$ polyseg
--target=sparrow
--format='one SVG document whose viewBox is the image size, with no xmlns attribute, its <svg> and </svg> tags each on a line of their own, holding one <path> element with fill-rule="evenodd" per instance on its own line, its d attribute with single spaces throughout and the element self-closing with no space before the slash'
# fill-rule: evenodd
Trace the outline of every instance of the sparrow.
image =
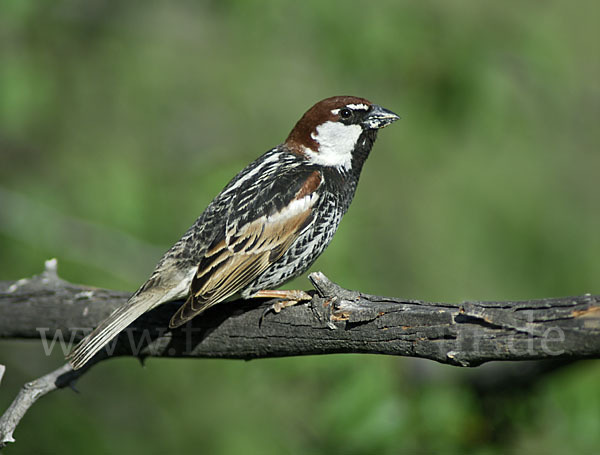
<svg viewBox="0 0 600 455">
<path fill-rule="evenodd" d="M 237 174 L 214 199 L 179 241 L 163 255 L 149 278 L 126 303 L 119 307 L 78 344 L 68 357 L 73 369 L 79 369 L 110 341 L 142 314 L 166 302 L 186 299 L 170 319 L 169 328 L 176 329 L 207 309 L 233 296 L 280 299 L 273 308 L 277 313 L 282 307 L 312 299 L 305 291 L 274 289 L 306 271 L 329 244 L 353 198 L 363 166 L 372 149 L 378 130 L 399 119 L 398 115 L 363 98 L 348 96 L 337 96 L 322 100 L 310 108 L 296 124 L 284 142 L 265 153 Z"/>
</svg>

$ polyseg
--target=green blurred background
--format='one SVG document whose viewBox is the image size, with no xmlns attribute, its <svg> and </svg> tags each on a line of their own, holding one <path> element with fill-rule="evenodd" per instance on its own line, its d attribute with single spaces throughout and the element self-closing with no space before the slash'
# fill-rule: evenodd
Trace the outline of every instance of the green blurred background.
<svg viewBox="0 0 600 455">
<path fill-rule="evenodd" d="M 595 1 L 363 1 L 131 1 L 127 2 L 6 0 L 0 3 L 0 280 L 14 280 L 41 272 L 45 258 L 57 257 L 61 276 L 70 281 L 134 291 L 150 272 L 163 251 L 176 241 L 227 181 L 251 160 L 282 141 L 304 110 L 321 98 L 344 93 L 365 97 L 399 113 L 404 119 L 383 131 L 365 168 L 353 206 L 328 250 L 313 267 L 346 287 L 376 294 L 446 301 L 469 299 L 516 299 L 600 293 L 600 213 L 599 206 L 600 136 L 600 8 Z M 501 379 L 512 365 L 497 364 L 466 371 L 425 361 L 365 355 L 346 355 L 251 361 L 149 359 L 144 369 L 133 359 L 117 359 L 97 366 L 78 382 L 81 393 L 55 392 L 37 404 L 19 426 L 7 454 L 59 453 L 380 454 L 411 453 L 593 453 L 600 447 L 600 362 L 580 362 L 528 380 L 526 387 L 507 376 L 500 385 L 480 387 L 486 374 Z M 2 340 L 0 360 L 8 369 L 0 390 L 0 408 L 4 410 L 22 383 L 61 364 L 61 351 L 46 358 L 40 343 Z M 309 289 L 305 276 L 290 285 Z"/>
</svg>

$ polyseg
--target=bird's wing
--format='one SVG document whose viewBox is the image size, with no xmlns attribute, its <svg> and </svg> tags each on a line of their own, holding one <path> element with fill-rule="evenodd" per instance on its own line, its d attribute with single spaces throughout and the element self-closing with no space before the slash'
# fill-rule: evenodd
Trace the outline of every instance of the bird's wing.
<svg viewBox="0 0 600 455">
<path fill-rule="evenodd" d="M 233 207 L 228 216 L 228 221 L 224 232 L 217 236 L 204 254 L 198 266 L 197 273 L 192 282 L 189 297 L 186 302 L 174 315 L 170 323 L 171 328 L 178 327 L 209 307 L 218 303 L 240 291 L 262 274 L 266 269 L 283 255 L 299 236 L 312 219 L 312 210 L 319 197 L 316 191 L 322 182 L 322 174 L 316 170 L 290 172 L 287 176 L 280 175 L 273 179 L 273 184 L 263 184 L 250 188 L 234 202 L 242 204 Z"/>
</svg>

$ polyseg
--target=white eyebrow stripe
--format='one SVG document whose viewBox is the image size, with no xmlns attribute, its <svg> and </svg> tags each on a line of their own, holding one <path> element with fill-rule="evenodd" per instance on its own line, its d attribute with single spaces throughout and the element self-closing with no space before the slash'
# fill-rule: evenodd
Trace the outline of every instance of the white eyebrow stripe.
<svg viewBox="0 0 600 455">
<path fill-rule="evenodd" d="M 361 103 L 357 103 L 359 104 L 350 104 L 346 105 L 347 108 L 355 110 L 365 110 L 365 111 L 369 109 L 369 106 L 365 104 Z"/>
<path fill-rule="evenodd" d="M 356 104 L 352 103 L 354 104 L 349 104 L 344 107 L 353 110 L 362 110 L 366 111 L 369 110 L 369 106 L 365 104 L 361 103 Z M 341 109 L 337 108 L 339 109 L 335 109 L 331 110 L 331 114 L 338 115 Z"/>
</svg>

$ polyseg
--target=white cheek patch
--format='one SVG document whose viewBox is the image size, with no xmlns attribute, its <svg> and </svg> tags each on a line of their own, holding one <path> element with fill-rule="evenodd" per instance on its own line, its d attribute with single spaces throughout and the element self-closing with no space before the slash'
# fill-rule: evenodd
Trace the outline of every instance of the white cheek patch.
<svg viewBox="0 0 600 455">
<path fill-rule="evenodd" d="M 326 166 L 330 166 L 347 170 L 351 169 L 352 153 L 362 132 L 362 127 L 359 125 L 347 125 L 337 122 L 327 121 L 317 127 L 316 132 L 310 135 L 319 145 L 319 150 L 316 152 L 307 148 L 304 151 L 310 161 L 314 163 Z"/>
</svg>

